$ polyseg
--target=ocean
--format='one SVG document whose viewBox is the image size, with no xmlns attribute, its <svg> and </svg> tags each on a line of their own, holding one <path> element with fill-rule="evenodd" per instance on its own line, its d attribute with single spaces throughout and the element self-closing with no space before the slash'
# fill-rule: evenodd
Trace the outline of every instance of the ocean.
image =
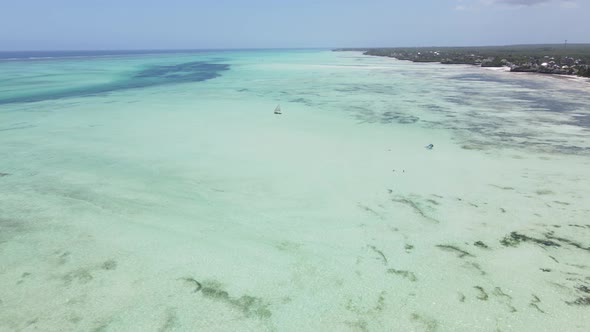
<svg viewBox="0 0 590 332">
<path fill-rule="evenodd" d="M 461 65 L 424 64 L 329 50 L 190 50 L 182 51 L 20 52 L 0 53 L 0 331 L 588 331 L 590 325 L 590 85 L 587 81 L 491 70 Z M 272 114 L 279 103 L 284 114 Z"/>
</svg>

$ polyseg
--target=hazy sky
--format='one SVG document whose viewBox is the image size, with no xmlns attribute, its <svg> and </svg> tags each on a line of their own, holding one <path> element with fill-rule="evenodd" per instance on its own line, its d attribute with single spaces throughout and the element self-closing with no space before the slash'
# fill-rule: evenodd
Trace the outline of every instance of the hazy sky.
<svg viewBox="0 0 590 332">
<path fill-rule="evenodd" d="M 211 48 L 262 48 L 307 47 L 493 45 L 524 43 L 561 43 L 566 39 L 573 43 L 590 42 L 590 0 L 320 0 L 253 0 L 247 1 L 225 0 L 0 0 L 0 50 L 120 49 Z"/>
</svg>

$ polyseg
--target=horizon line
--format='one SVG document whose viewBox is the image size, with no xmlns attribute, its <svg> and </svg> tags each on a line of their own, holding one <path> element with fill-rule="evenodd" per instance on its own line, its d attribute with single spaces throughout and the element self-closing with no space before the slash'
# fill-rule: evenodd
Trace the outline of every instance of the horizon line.
<svg viewBox="0 0 590 332">
<path fill-rule="evenodd" d="M 83 52 L 100 51 L 104 52 L 113 51 L 199 51 L 222 51 L 245 50 L 315 50 L 328 49 L 332 50 L 341 49 L 360 49 L 383 48 L 419 48 L 440 47 L 444 47 L 448 48 L 453 47 L 458 48 L 481 47 L 497 47 L 520 46 L 545 46 L 564 45 L 564 43 L 520 43 L 518 44 L 497 44 L 461 46 L 455 45 L 436 45 L 414 46 L 360 46 L 332 47 L 255 47 L 233 48 L 131 48 L 127 49 L 123 48 L 119 49 L 115 48 L 89 49 L 41 49 L 27 49 L 5 50 L 0 50 L 0 53 L 19 52 Z M 568 41 L 567 45 L 590 45 L 590 43 L 569 43 Z"/>
</svg>

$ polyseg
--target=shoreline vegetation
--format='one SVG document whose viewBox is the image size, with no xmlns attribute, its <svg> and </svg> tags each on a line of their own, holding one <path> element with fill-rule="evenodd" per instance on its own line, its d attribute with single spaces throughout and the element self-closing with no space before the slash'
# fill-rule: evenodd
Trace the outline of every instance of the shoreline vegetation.
<svg viewBox="0 0 590 332">
<path fill-rule="evenodd" d="M 346 48 L 336 49 L 332 51 L 361 51 L 366 55 L 388 57 L 415 62 L 435 62 L 443 64 L 466 64 L 484 67 L 509 67 L 511 72 L 530 72 L 546 74 L 569 75 L 584 77 L 590 77 L 590 44 L 545 44 L 541 45 L 519 45 L 475 47 L 424 47 L 402 48 Z"/>
</svg>

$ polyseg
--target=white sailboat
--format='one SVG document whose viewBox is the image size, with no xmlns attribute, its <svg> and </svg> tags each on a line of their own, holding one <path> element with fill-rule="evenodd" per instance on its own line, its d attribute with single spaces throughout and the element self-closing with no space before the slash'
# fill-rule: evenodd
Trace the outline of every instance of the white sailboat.
<svg viewBox="0 0 590 332">
<path fill-rule="evenodd" d="M 274 114 L 282 114 L 280 106 L 280 103 L 274 110 Z"/>
</svg>

